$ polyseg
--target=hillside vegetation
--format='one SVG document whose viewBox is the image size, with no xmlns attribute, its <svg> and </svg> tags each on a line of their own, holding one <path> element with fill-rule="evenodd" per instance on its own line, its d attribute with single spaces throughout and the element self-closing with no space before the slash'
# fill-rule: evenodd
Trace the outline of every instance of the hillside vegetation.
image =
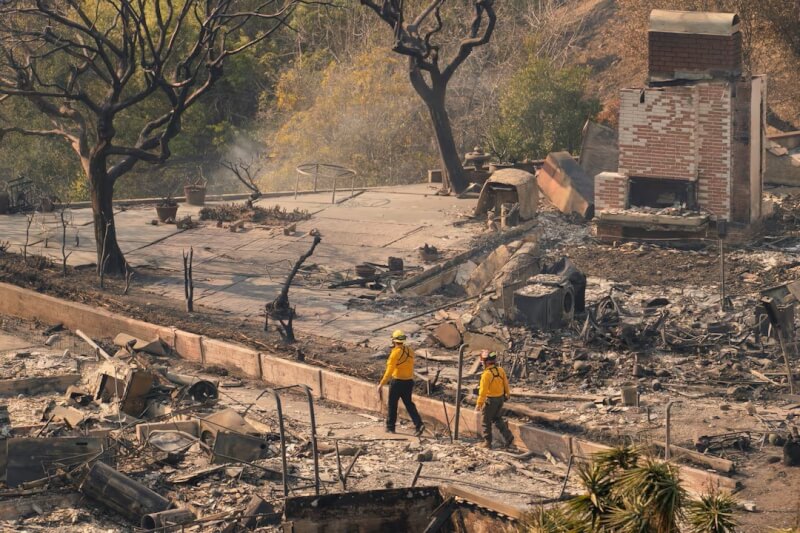
<svg viewBox="0 0 800 533">
<path fill-rule="evenodd" d="M 139 166 L 117 184 L 117 198 L 177 194 L 186 178 L 208 177 L 212 193 L 244 190 L 219 161 L 260 159 L 258 181 L 263 191 L 294 188 L 297 164 L 312 162 L 336 163 L 355 169 L 362 185 L 393 184 L 420 181 L 428 169 L 439 165 L 426 108 L 409 83 L 406 58 L 391 52 L 392 32 L 356 0 L 346 0 L 340 6 L 303 6 L 292 16 L 291 29 L 232 60 L 221 83 L 186 115 L 183 131 L 174 143 L 172 158 L 162 167 Z M 618 88 L 645 83 L 647 16 L 652 8 L 734 11 L 741 15 L 747 71 L 768 74 L 769 125 L 782 131 L 800 126 L 800 14 L 786 0 L 496 0 L 498 25 L 490 43 L 476 50 L 452 78 L 446 101 L 458 148 L 463 154 L 477 145 L 507 159 L 538 158 L 555 149 L 577 150 L 581 124 L 590 116 L 615 124 Z M 0 139 L 0 182 L 25 174 L 62 199 L 85 200 L 88 194 L 77 162 L 66 145 L 47 139 L 8 135 Z M 454 45 L 471 18 L 469 0 L 451 0 L 442 13 L 444 42 Z M 43 121 L 32 109 L 20 105 L 0 111 L 0 123 Z M 453 53 L 446 45 L 441 54 Z"/>
</svg>

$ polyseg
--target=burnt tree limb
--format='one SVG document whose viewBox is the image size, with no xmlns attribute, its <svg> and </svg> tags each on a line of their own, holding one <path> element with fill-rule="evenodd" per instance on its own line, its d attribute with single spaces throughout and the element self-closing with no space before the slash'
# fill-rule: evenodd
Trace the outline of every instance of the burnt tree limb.
<svg viewBox="0 0 800 533">
<path fill-rule="evenodd" d="M 285 342 L 295 342 L 292 323 L 296 313 L 295 308 L 290 305 L 289 296 L 289 290 L 293 280 L 303 263 L 313 254 L 315 249 L 321 241 L 321 235 L 315 235 L 313 242 L 309 250 L 298 259 L 287 277 L 277 298 L 272 302 L 266 304 L 265 309 L 265 324 L 264 329 L 267 330 L 270 318 L 279 322 L 280 326 L 278 330 Z"/>
</svg>

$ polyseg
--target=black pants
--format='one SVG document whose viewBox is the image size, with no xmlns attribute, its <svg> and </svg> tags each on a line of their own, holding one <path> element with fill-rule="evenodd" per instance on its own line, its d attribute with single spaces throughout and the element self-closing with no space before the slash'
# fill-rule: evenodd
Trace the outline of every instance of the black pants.
<svg viewBox="0 0 800 533">
<path fill-rule="evenodd" d="M 422 424 L 422 420 L 412 399 L 412 396 L 414 384 L 414 380 L 401 380 L 393 379 L 389 384 L 388 411 L 386 423 L 387 430 L 394 430 L 396 425 L 398 402 L 401 398 L 415 428 L 419 428 Z"/>
<path fill-rule="evenodd" d="M 507 445 L 513 440 L 513 436 L 510 431 L 505 421 L 501 415 L 504 402 L 504 397 L 487 397 L 482 413 L 483 438 L 487 443 L 491 444 L 492 440 L 492 424 L 496 425 Z"/>
</svg>

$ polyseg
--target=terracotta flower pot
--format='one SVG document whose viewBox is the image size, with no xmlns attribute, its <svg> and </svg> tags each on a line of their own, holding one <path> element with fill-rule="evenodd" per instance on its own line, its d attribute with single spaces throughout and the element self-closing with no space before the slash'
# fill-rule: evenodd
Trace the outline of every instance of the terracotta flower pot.
<svg viewBox="0 0 800 533">
<path fill-rule="evenodd" d="M 185 185 L 184 188 L 185 195 L 187 204 L 195 206 L 203 206 L 205 202 L 206 191 L 206 187 L 197 185 Z"/>
<path fill-rule="evenodd" d="M 156 206 L 156 210 L 158 219 L 161 223 L 174 222 L 176 221 L 178 206 L 177 205 L 173 206 Z"/>
</svg>

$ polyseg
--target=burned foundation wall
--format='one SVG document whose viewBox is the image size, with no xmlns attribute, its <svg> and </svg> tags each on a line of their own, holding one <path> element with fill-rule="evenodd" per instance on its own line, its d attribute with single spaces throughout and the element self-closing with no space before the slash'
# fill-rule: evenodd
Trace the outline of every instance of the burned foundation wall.
<svg viewBox="0 0 800 533">
<path fill-rule="evenodd" d="M 430 515 L 442 502 L 442 497 L 437 488 L 416 488 L 412 489 L 391 489 L 375 491 L 297 497 L 287 499 L 285 509 L 284 533 L 365 533 L 379 531 L 392 531 L 423 532 L 428 524 Z"/>
</svg>

